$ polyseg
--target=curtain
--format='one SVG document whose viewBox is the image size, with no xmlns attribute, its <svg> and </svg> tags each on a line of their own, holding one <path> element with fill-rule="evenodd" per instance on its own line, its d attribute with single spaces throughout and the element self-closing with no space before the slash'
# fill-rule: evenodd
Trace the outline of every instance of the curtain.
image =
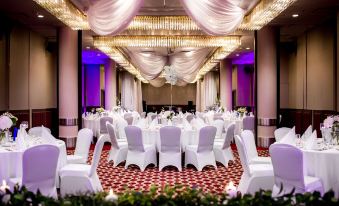
<svg viewBox="0 0 339 206">
<path fill-rule="evenodd" d="M 96 33 L 100 35 L 107 35 L 112 34 L 114 35 L 119 33 L 126 29 L 130 23 L 136 15 L 142 5 L 144 0 L 97 0 L 93 4 L 89 6 L 89 9 L 87 13 L 89 25 L 91 29 Z"/>
<path fill-rule="evenodd" d="M 205 104 L 204 106 L 205 108 L 213 105 L 216 103 L 217 93 L 217 83 L 215 75 L 214 76 L 213 72 L 209 72 L 205 75 L 204 80 L 204 89 L 205 93 L 204 100 Z"/>
<path fill-rule="evenodd" d="M 200 87 L 201 83 L 200 78 L 198 81 L 197 79 L 196 86 L 196 111 L 201 111 L 201 85 Z"/>
<path fill-rule="evenodd" d="M 140 113 L 143 111 L 142 108 L 142 93 L 141 82 L 140 80 L 136 80 L 135 82 L 134 80 L 134 100 L 135 98 L 134 105 L 134 110 L 135 110 Z"/>
<path fill-rule="evenodd" d="M 235 31 L 242 21 L 245 13 L 245 11 L 239 5 L 245 0 L 180 0 L 186 12 L 196 23 L 202 30 L 208 34 L 213 35 L 226 35 Z"/>
<path fill-rule="evenodd" d="M 133 76 L 127 72 L 124 72 L 122 76 L 122 80 L 121 97 L 121 103 L 124 108 L 131 110 L 135 110 L 135 89 L 136 91 L 135 87 L 134 76 Z"/>
</svg>

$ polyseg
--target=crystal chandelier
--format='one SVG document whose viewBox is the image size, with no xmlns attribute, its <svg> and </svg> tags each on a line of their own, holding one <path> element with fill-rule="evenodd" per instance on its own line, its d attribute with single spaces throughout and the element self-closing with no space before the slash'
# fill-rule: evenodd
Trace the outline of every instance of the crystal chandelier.
<svg viewBox="0 0 339 206">
<path fill-rule="evenodd" d="M 164 65 L 164 70 L 163 70 L 166 81 L 172 85 L 175 85 L 178 79 L 177 76 L 176 71 L 171 67 L 167 65 L 165 67 Z"/>
</svg>

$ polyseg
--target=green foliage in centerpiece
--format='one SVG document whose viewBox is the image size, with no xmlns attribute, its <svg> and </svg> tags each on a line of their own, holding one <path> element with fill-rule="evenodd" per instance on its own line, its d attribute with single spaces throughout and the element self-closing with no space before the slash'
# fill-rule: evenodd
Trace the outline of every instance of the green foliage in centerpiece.
<svg viewBox="0 0 339 206">
<path fill-rule="evenodd" d="M 161 190 L 152 186 L 149 192 L 145 192 L 129 191 L 123 194 L 120 194 L 117 200 L 107 200 L 105 192 L 93 194 L 88 194 L 73 196 L 61 197 L 57 200 L 44 196 L 39 193 L 35 194 L 26 190 L 25 188 L 16 188 L 12 193 L 8 190 L 4 193 L 0 191 L 0 205 L 61 205 L 65 206 L 96 205 L 104 206 L 109 205 L 130 206 L 134 205 L 143 206 L 167 205 L 169 206 L 198 205 L 205 206 L 212 205 L 216 206 L 223 205 L 235 206 L 274 205 L 278 206 L 297 205 L 313 205 L 311 206 L 323 205 L 330 206 L 335 205 L 339 205 L 338 199 L 334 197 L 334 192 L 328 192 L 322 196 L 318 192 L 292 195 L 291 193 L 280 197 L 272 198 L 271 195 L 271 191 L 260 191 L 253 195 L 246 195 L 242 196 L 239 194 L 235 197 L 232 198 L 225 194 L 215 195 L 201 191 L 200 189 L 186 188 L 179 186 L 170 187 L 166 186 Z"/>
</svg>

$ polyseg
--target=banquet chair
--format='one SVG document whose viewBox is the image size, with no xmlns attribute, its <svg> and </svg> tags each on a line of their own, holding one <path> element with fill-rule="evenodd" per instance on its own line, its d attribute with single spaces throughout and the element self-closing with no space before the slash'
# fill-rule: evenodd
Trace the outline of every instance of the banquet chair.
<svg viewBox="0 0 339 206">
<path fill-rule="evenodd" d="M 149 164 L 153 164 L 157 167 L 157 161 L 155 145 L 149 145 L 143 144 L 142 134 L 142 130 L 138 127 L 134 126 L 126 126 L 125 129 L 128 145 L 128 149 L 125 167 L 125 169 L 127 169 L 129 165 L 133 164 L 138 166 L 142 172 L 143 171 L 144 171 Z"/>
<path fill-rule="evenodd" d="M 243 142 L 240 137 L 237 134 L 235 137 L 235 141 L 237 148 L 241 164 L 243 169 L 243 173 L 240 180 L 237 190 L 243 194 L 254 194 L 261 189 L 268 190 L 272 190 L 274 183 L 273 167 L 269 164 L 249 164 L 248 157 L 245 150 L 245 146 Z"/>
<path fill-rule="evenodd" d="M 221 163 L 227 168 L 229 160 L 230 161 L 234 161 L 234 158 L 231 147 L 230 146 L 232 139 L 233 141 L 235 127 L 235 123 L 233 123 L 229 125 L 226 131 L 226 136 L 222 143 L 221 141 L 217 142 L 215 140 L 214 144 L 213 149 L 216 161 Z"/>
<path fill-rule="evenodd" d="M 128 124 L 128 125 L 132 125 L 134 119 L 133 116 L 126 116 L 128 117 L 124 117 L 124 118 Z"/>
<path fill-rule="evenodd" d="M 300 149 L 292 145 L 276 143 L 271 145 L 269 149 L 270 156 L 272 157 L 272 161 L 273 169 L 274 173 L 275 183 L 273 187 L 272 196 L 277 196 L 286 194 L 291 193 L 294 188 L 294 193 L 301 193 L 317 191 L 323 194 L 324 190 L 321 180 L 319 178 L 305 175 L 306 171 L 305 172 L 306 166 L 304 160 L 303 153 Z"/>
<path fill-rule="evenodd" d="M 224 126 L 224 121 L 222 120 L 215 120 L 212 122 L 212 126 L 215 126 L 217 129 L 216 133 L 215 140 L 218 139 L 223 140 L 222 135 L 223 130 Z"/>
<path fill-rule="evenodd" d="M 186 120 L 190 123 L 192 120 L 193 118 L 194 120 L 194 115 L 193 114 L 189 114 L 186 116 Z"/>
<path fill-rule="evenodd" d="M 85 164 L 68 164 L 61 168 L 59 172 L 60 180 L 60 193 L 62 196 L 69 195 L 75 195 L 81 193 L 91 193 L 98 192 L 103 190 L 101 183 L 96 170 L 98 166 L 103 146 L 105 142 L 109 142 L 109 138 L 106 136 L 101 136 L 96 143 L 94 151 L 91 165 Z"/>
<path fill-rule="evenodd" d="M 112 160 L 113 160 L 113 167 L 115 167 L 121 163 L 122 162 L 126 160 L 128 147 L 127 146 L 127 142 L 118 142 L 116 138 L 114 127 L 113 125 L 108 122 L 106 124 L 108 132 L 110 137 L 111 147 L 108 158 L 108 162 Z"/>
<path fill-rule="evenodd" d="M 140 116 L 142 117 L 140 118 L 146 118 L 146 112 L 142 112 Z"/>
<path fill-rule="evenodd" d="M 245 116 L 243 119 L 243 130 L 249 130 L 253 132 L 254 132 L 255 128 L 255 117 L 253 116 Z"/>
<path fill-rule="evenodd" d="M 108 133 L 107 129 L 106 124 L 107 121 L 111 123 L 112 125 L 113 123 L 113 119 L 112 117 L 104 116 L 106 117 L 101 117 L 99 121 L 100 121 L 100 134 L 98 138 L 102 136 L 103 135 L 108 137 Z"/>
<path fill-rule="evenodd" d="M 190 164 L 194 165 L 197 169 L 198 171 L 202 171 L 203 167 L 210 165 L 214 166 L 216 170 L 217 169 L 213 148 L 214 140 L 217 128 L 213 126 L 205 126 L 200 129 L 199 136 L 199 140 L 198 145 L 190 145 L 186 146 L 185 157 L 185 165 L 186 167 L 189 163 Z"/>
<path fill-rule="evenodd" d="M 177 127 L 173 126 L 167 126 L 160 128 L 160 141 L 159 162 L 159 171 L 161 171 L 164 167 L 169 165 L 174 166 L 180 171 L 182 171 L 181 160 L 181 140 L 180 142 L 181 134 L 181 129 Z"/>
<path fill-rule="evenodd" d="M 41 126 L 37 127 L 33 127 L 29 129 L 28 134 L 31 135 L 37 136 L 41 137 L 42 135 L 42 130 L 44 129 L 48 131 L 50 134 L 51 132 L 52 131 L 48 128 Z"/>
<path fill-rule="evenodd" d="M 23 155 L 22 166 L 22 177 L 12 178 L 9 179 L 9 184 L 13 185 L 17 184 L 25 186 L 28 190 L 36 193 L 38 189 L 43 195 L 52 197 L 57 198 L 56 180 L 58 159 L 59 157 L 59 147 L 52 145 L 44 144 L 31 147 L 24 151 Z"/>
<path fill-rule="evenodd" d="M 283 127 L 276 129 L 274 132 L 275 141 L 278 142 L 291 130 L 291 128 Z"/>
<path fill-rule="evenodd" d="M 78 133 L 76 143 L 75 151 L 73 155 L 67 155 L 67 163 L 70 164 L 85 164 L 87 163 L 90 146 L 93 139 L 93 131 L 87 128 L 82 128 Z"/>
<path fill-rule="evenodd" d="M 126 140 L 125 127 L 128 126 L 128 122 L 124 119 L 123 118 L 119 118 L 117 121 L 118 138 L 118 141 L 128 141 Z"/>
<path fill-rule="evenodd" d="M 252 131 L 248 130 L 244 130 L 246 131 L 241 132 L 241 138 L 245 146 L 245 151 L 248 157 L 249 164 L 271 164 L 271 158 L 269 157 L 262 157 L 258 156 L 258 153 L 256 148 L 255 139 Z"/>
</svg>

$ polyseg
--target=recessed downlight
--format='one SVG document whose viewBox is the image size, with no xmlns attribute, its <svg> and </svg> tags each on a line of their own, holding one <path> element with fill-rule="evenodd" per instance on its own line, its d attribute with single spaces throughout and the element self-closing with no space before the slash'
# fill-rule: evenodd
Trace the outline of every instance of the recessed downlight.
<svg viewBox="0 0 339 206">
<path fill-rule="evenodd" d="M 44 15 L 40 14 L 37 14 L 37 17 L 40 18 L 44 18 Z"/>
<path fill-rule="evenodd" d="M 292 17 L 295 18 L 299 17 L 299 14 L 292 14 Z"/>
</svg>

